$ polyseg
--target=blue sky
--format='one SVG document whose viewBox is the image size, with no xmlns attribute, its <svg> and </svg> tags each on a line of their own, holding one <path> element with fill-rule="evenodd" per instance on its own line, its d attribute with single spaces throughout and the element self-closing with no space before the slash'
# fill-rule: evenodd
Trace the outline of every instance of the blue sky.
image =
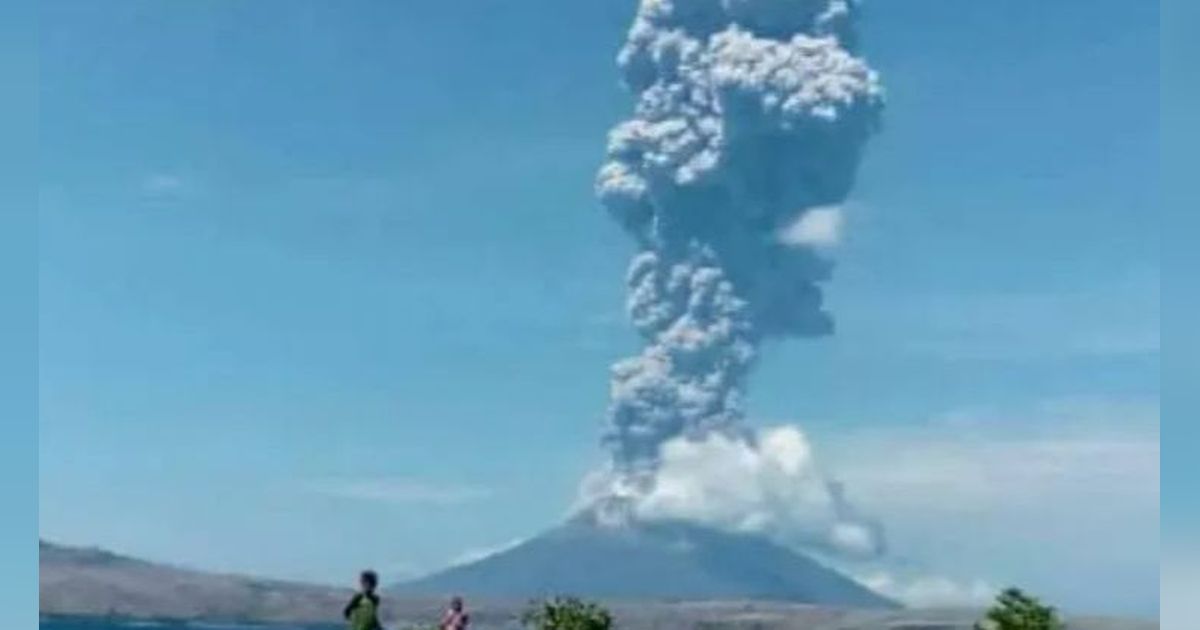
<svg viewBox="0 0 1200 630">
<path fill-rule="evenodd" d="M 0 442 L 0 494 L 5 506 L 5 517 L 0 525 L 0 553 L 6 570 L 0 573 L 0 625 L 7 627 L 29 627 L 36 622 L 38 591 L 36 583 L 37 551 L 33 541 L 37 531 L 37 373 L 36 304 L 37 284 L 36 229 L 37 169 L 37 136 L 36 31 L 32 7 L 6 7 L 0 25 L 0 72 L 7 78 L 0 86 L 0 134 L 8 140 L 0 154 L 0 285 L 5 289 L 0 310 L 0 387 L 0 422 L 4 434 Z"/>
<path fill-rule="evenodd" d="M 469 11 L 454 3 L 95 3 L 54 1 L 42 8 L 41 68 L 39 525 L 42 536 L 209 568 L 336 582 L 368 563 L 393 576 L 436 568 L 464 554 L 530 535 L 562 517 L 583 474 L 602 459 L 597 443 L 610 363 L 637 345 L 621 316 L 622 278 L 631 247 L 591 196 L 607 128 L 628 111 L 613 61 L 634 3 L 480 0 Z M 752 385 L 750 412 L 762 424 L 799 423 L 811 434 L 832 472 L 885 520 L 901 560 L 956 579 L 1023 583 L 1075 609 L 1146 614 L 1157 610 L 1159 365 L 1158 14 L 1152 3 L 877 1 L 867 5 L 865 51 L 889 90 L 885 130 L 870 146 L 847 216 L 828 299 L 840 329 L 830 338 L 771 347 Z"/>
<path fill-rule="evenodd" d="M 1198 262 L 1196 247 L 1184 236 L 1195 230 L 1172 230 L 1165 234 L 1168 255 L 1163 266 L 1171 271 L 1169 299 L 1164 301 L 1164 331 L 1171 339 L 1170 350 L 1163 359 L 1167 373 L 1163 402 L 1171 423 L 1162 472 L 1168 481 L 1163 498 L 1162 521 L 1162 622 L 1164 628 L 1187 628 L 1200 624 L 1200 604 L 1193 595 L 1200 587 L 1200 549 L 1194 535 L 1200 525 L 1200 507 L 1196 500 L 1193 450 L 1200 434 L 1193 420 L 1200 401 L 1190 376 L 1195 373 L 1195 357 L 1200 356 L 1200 337 L 1192 332 L 1196 309 L 1200 305 L 1192 273 Z M 1187 61 L 1200 52 L 1200 47 L 1185 26 L 1200 17 L 1200 7 L 1193 3 L 1166 3 L 1162 12 L 1163 96 L 1161 106 L 1164 201 L 1173 225 L 1195 227 L 1192 174 L 1186 165 L 1200 129 L 1191 113 L 1200 93 L 1194 81 L 1182 82 L 1178 78 L 1192 76 Z"/>
</svg>

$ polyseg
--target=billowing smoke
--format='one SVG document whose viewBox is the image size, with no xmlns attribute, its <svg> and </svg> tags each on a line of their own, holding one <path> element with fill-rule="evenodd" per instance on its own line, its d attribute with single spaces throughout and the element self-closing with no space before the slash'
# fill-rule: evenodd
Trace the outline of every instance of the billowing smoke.
<svg viewBox="0 0 1200 630">
<path fill-rule="evenodd" d="M 740 435 L 713 432 L 701 438 L 680 436 L 665 443 L 651 481 L 601 472 L 584 483 L 585 503 L 618 502 L 621 512 L 608 515 L 620 519 L 631 517 L 641 521 L 678 520 L 702 523 L 728 531 L 761 534 L 781 544 L 856 559 L 875 557 L 884 551 L 881 526 L 860 514 L 846 499 L 839 484 L 830 481 L 817 466 L 811 445 L 804 434 L 795 427 L 785 426 L 763 430 L 749 440 Z"/>
<path fill-rule="evenodd" d="M 611 451 L 610 486 L 631 489 L 640 509 L 674 500 L 665 495 L 670 468 L 663 465 L 682 448 L 731 450 L 770 460 L 759 437 L 744 426 L 743 393 L 761 343 L 772 338 L 831 335 L 832 319 L 823 308 L 820 284 L 829 278 L 832 266 L 823 256 L 823 247 L 836 237 L 841 206 L 851 188 L 864 143 L 877 127 L 883 96 L 875 73 L 856 53 L 856 0 L 643 0 L 618 60 L 627 86 L 636 98 L 634 115 L 611 130 L 606 160 L 598 175 L 597 190 L 604 207 L 636 241 L 638 250 L 628 270 L 628 314 L 645 343 L 642 353 L 614 365 L 606 442 Z M 829 513 L 845 510 L 836 485 L 824 483 Z M 879 542 L 859 540 L 847 543 L 874 549 Z M 864 534 L 841 526 L 847 540 Z"/>
</svg>

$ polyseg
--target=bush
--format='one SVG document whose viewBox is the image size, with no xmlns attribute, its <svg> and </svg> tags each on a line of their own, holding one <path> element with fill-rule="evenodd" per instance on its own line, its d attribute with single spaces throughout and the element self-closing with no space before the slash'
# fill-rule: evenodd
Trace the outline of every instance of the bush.
<svg viewBox="0 0 1200 630">
<path fill-rule="evenodd" d="M 524 614 L 522 620 L 525 626 L 534 630 L 610 630 L 612 626 L 612 618 L 609 612 L 595 603 L 585 602 L 573 597 L 559 597 L 552 600 L 534 602 Z"/>
<path fill-rule="evenodd" d="M 996 603 L 987 611 L 984 621 L 975 625 L 975 630 L 1064 630 L 1065 626 L 1054 608 L 1043 604 L 1037 599 L 1015 588 L 1008 588 L 997 597 Z"/>
</svg>

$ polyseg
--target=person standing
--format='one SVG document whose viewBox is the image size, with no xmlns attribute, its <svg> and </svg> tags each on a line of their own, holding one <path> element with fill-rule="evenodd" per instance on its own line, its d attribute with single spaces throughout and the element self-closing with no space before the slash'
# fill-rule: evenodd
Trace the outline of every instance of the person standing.
<svg viewBox="0 0 1200 630">
<path fill-rule="evenodd" d="M 469 623 L 469 615 L 465 610 L 463 601 L 461 597 L 456 596 L 451 599 L 449 607 L 444 615 L 439 627 L 440 630 L 467 630 Z"/>
<path fill-rule="evenodd" d="M 378 576 L 374 571 L 366 570 L 359 575 L 359 583 L 360 589 L 351 599 L 344 609 L 343 615 L 348 623 L 349 630 L 383 630 L 378 614 L 380 599 L 376 592 L 378 584 Z"/>
</svg>

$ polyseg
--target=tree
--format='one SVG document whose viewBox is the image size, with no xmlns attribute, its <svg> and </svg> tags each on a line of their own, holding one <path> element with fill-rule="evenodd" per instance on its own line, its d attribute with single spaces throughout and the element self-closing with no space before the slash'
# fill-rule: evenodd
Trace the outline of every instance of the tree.
<svg viewBox="0 0 1200 630">
<path fill-rule="evenodd" d="M 551 600 L 534 602 L 524 614 L 522 620 L 525 626 L 534 630 L 610 630 L 612 626 L 612 618 L 609 612 L 597 604 L 583 601 L 573 597 L 557 597 Z"/>
<path fill-rule="evenodd" d="M 1043 604 L 1036 598 L 1026 594 L 1017 588 L 1008 588 L 997 597 L 996 602 L 987 612 L 984 621 L 975 625 L 975 630 L 1064 630 L 1065 626 L 1054 608 Z"/>
</svg>

